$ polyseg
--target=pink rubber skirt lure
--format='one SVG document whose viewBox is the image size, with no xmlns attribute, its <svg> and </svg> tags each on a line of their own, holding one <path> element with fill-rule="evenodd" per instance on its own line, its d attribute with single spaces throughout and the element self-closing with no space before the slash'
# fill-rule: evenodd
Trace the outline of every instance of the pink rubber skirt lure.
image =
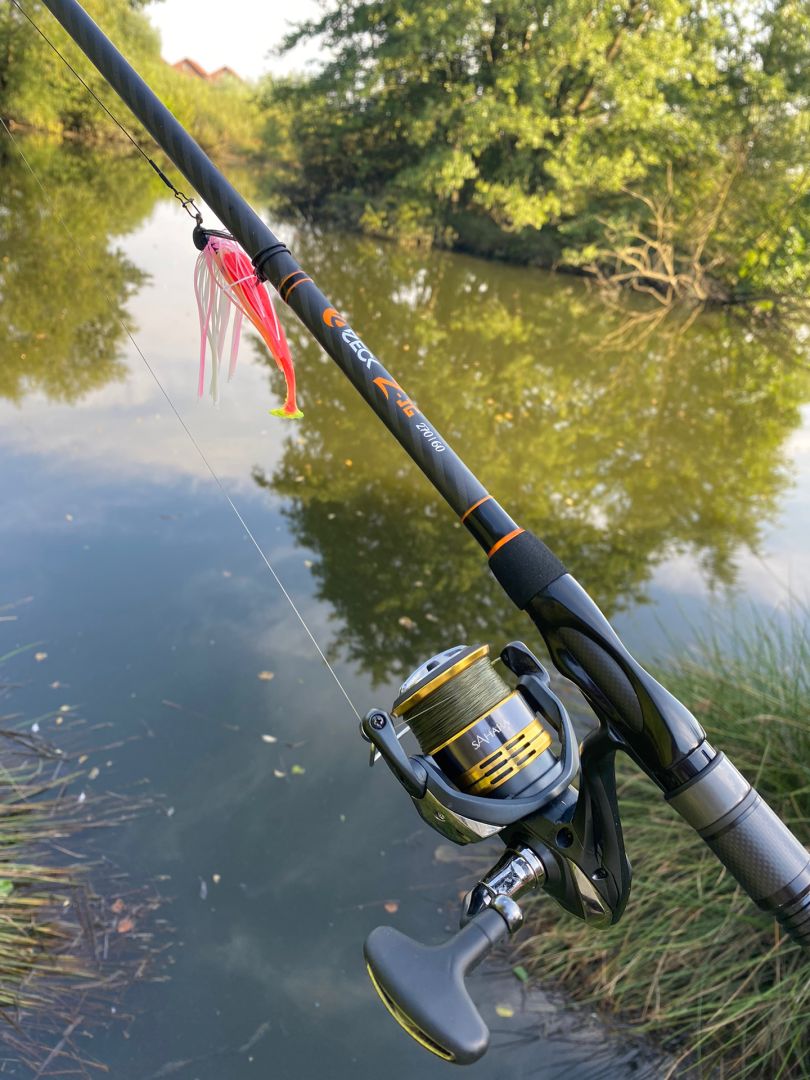
<svg viewBox="0 0 810 1080">
<path fill-rule="evenodd" d="M 218 401 L 220 369 L 225 352 L 232 307 L 234 311 L 228 354 L 228 380 L 232 377 L 236 366 L 243 316 L 252 323 L 269 349 L 286 382 L 286 399 L 283 407 L 270 410 L 273 415 L 293 419 L 304 416 L 297 406 L 294 367 L 286 338 L 265 285 L 259 280 L 249 257 L 233 238 L 197 227 L 193 236 L 200 251 L 195 270 L 195 292 L 199 315 L 201 336 L 198 387 L 198 396 L 204 395 L 206 354 L 210 349 L 211 363 L 210 392 L 214 400 Z"/>
</svg>

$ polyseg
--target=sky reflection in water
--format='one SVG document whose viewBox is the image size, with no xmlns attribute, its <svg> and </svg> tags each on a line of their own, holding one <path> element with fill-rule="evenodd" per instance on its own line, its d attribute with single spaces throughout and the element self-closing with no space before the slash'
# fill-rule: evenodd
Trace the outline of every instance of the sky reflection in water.
<svg viewBox="0 0 810 1080">
<path fill-rule="evenodd" d="M 488 640 L 493 647 L 530 631 L 487 577 L 480 555 L 342 376 L 287 318 L 306 419 L 294 426 L 267 415 L 283 394 L 282 378 L 249 339 L 219 407 L 196 401 L 197 315 L 191 283 L 194 253 L 188 221 L 125 161 L 97 170 L 84 155 L 31 144 L 31 158 L 83 245 L 80 255 L 37 207 L 35 187 L 14 159 L 2 160 L 0 371 L 0 603 L 33 596 L 0 631 L 0 655 L 18 643 L 41 642 L 49 658 L 38 665 L 29 651 L 8 664 L 16 709 L 32 717 L 67 701 L 130 741 L 98 781 L 118 790 L 146 778 L 170 809 L 119 834 L 111 856 L 135 875 L 169 874 L 170 915 L 180 937 L 170 982 L 136 990 L 129 1041 L 115 1028 L 95 1045 L 117 1078 L 149 1078 L 170 1062 L 188 1062 L 169 1075 L 207 1078 L 432 1076 L 447 1072 L 401 1037 L 372 997 L 359 950 L 369 928 L 386 919 L 423 938 L 441 938 L 471 869 L 433 858 L 438 845 L 380 769 L 369 772 L 354 717 L 148 371 L 93 285 L 102 270 L 141 348 L 330 658 L 358 710 L 390 702 L 409 667 L 457 640 Z M 810 430 L 806 411 L 807 379 L 788 339 L 709 315 L 681 334 L 673 327 L 599 347 L 622 321 L 579 281 L 449 255 L 404 252 L 368 239 L 302 233 L 295 253 L 455 447 L 516 518 L 542 534 L 605 607 L 631 646 L 646 657 L 689 639 L 717 606 L 717 591 L 770 607 L 806 589 Z M 471 1076 L 560 1075 L 561 1060 L 549 1047 L 490 1056 Z M 565 1075 L 608 1075 L 585 1042 L 565 1058 Z M 499 1020 L 496 1042 L 507 1043 L 509 1025 Z"/>
</svg>

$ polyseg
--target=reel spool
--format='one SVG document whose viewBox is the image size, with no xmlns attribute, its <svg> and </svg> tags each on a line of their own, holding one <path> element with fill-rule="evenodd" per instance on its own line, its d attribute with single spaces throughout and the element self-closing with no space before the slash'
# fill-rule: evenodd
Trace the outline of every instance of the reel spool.
<svg viewBox="0 0 810 1080">
<path fill-rule="evenodd" d="M 473 647 L 458 645 L 434 656 L 414 671 L 403 684 L 391 710 L 393 716 L 406 720 L 422 751 L 459 790 L 469 795 L 500 799 L 537 792 L 543 787 L 545 776 L 558 760 L 550 751 L 552 736 L 518 691 L 509 687 L 490 663 L 488 645 Z"/>
</svg>

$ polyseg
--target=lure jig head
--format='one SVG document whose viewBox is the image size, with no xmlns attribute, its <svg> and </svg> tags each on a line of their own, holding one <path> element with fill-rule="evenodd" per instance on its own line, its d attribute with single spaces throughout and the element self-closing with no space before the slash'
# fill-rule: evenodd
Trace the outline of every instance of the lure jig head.
<svg viewBox="0 0 810 1080">
<path fill-rule="evenodd" d="M 381 757 L 411 797 L 420 816 L 447 839 L 463 845 L 500 833 L 508 851 L 465 897 L 459 933 L 440 946 L 424 946 L 391 927 L 377 927 L 366 940 L 365 955 L 371 981 L 391 1014 L 421 1045 L 446 1060 L 465 1065 L 478 1059 L 487 1049 L 490 1033 L 465 988 L 464 977 L 500 940 L 519 929 L 523 917 L 515 898 L 527 891 L 544 889 L 571 913 L 594 925 L 607 925 L 620 919 L 630 888 L 630 867 L 624 850 L 615 789 L 612 745 L 587 740 L 582 766 L 573 725 L 562 702 L 550 689 L 548 673 L 524 644 L 515 641 L 502 650 L 501 660 L 517 680 L 513 690 L 491 667 L 487 648 L 453 647 L 427 661 L 406 680 L 390 713 L 373 709 L 362 722 L 361 733 L 372 744 L 371 763 Z M 409 729 L 423 752 L 409 758 L 399 740 Z M 397 733 L 395 717 L 408 724 Z M 578 789 L 571 785 L 579 773 Z"/>
<path fill-rule="evenodd" d="M 232 306 L 234 310 L 229 354 L 228 379 L 232 377 L 236 367 L 243 317 L 247 317 L 259 333 L 285 378 L 286 386 L 286 399 L 283 407 L 271 410 L 272 415 L 295 420 L 304 416 L 297 405 L 295 375 L 292 359 L 285 335 L 266 287 L 260 280 L 249 257 L 229 233 L 204 229 L 198 221 L 193 233 L 193 241 L 200 252 L 195 269 L 195 293 L 199 316 L 201 337 L 198 388 L 198 397 L 204 394 L 206 354 L 209 349 L 211 354 L 211 376 L 210 391 L 214 401 L 218 400 L 220 370 L 224 354 Z"/>
</svg>

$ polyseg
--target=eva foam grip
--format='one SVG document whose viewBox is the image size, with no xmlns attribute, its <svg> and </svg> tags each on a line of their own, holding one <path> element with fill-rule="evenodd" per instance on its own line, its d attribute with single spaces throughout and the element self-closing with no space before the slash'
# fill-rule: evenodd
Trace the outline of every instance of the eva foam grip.
<svg viewBox="0 0 810 1080">
<path fill-rule="evenodd" d="M 694 779 L 667 797 L 673 806 L 698 832 L 715 854 L 758 906 L 775 917 L 791 937 L 805 948 L 810 948 L 810 853 L 724 755 L 719 755 Z"/>
<path fill-rule="evenodd" d="M 566 572 L 564 565 L 538 537 L 526 530 L 507 542 L 490 557 L 489 566 L 496 579 L 516 606 L 523 610 L 533 597 Z"/>
</svg>

